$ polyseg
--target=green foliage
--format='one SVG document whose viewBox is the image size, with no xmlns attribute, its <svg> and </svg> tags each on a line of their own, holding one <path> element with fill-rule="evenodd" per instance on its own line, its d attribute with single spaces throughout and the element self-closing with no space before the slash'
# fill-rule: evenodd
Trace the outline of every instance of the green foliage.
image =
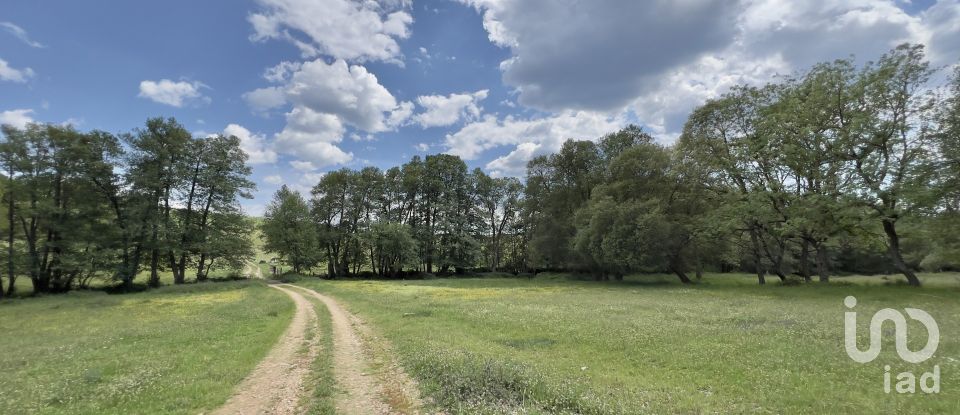
<svg viewBox="0 0 960 415">
<path fill-rule="evenodd" d="M 318 238 L 311 216 L 309 207 L 299 192 L 293 191 L 284 185 L 274 194 L 274 198 L 267 207 L 260 229 L 264 240 L 264 250 L 276 253 L 298 273 L 317 264 L 319 259 Z"/>
<path fill-rule="evenodd" d="M 159 274 L 165 267 L 174 273 L 174 282 L 184 283 L 186 266 L 197 265 L 197 279 L 204 279 L 214 261 L 236 266 L 238 257 L 250 253 L 248 235 L 250 226 L 241 220 L 238 198 L 248 197 L 253 185 L 247 178 L 251 172 L 236 137 L 193 138 L 175 119 L 148 119 L 144 128 L 119 137 L 101 131 L 81 132 L 66 126 L 33 124 L 21 129 L 4 126 L 0 158 L 5 177 L 6 273 L 9 292 L 17 275 L 29 276 L 35 293 L 62 292 L 78 286 L 86 286 L 94 279 L 116 279 L 129 288 L 145 264 L 149 267 L 151 285 L 159 284 Z M 209 234 L 215 234 L 218 240 L 210 241 Z"/>
</svg>

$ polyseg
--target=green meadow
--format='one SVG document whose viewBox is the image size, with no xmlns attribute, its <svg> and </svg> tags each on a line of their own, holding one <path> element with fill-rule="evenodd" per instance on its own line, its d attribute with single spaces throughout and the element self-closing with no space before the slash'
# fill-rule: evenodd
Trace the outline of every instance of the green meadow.
<svg viewBox="0 0 960 415">
<path fill-rule="evenodd" d="M 437 406 L 451 413 L 877 413 L 960 413 L 960 340 L 955 334 L 960 330 L 960 274 L 923 275 L 924 288 L 907 288 L 895 277 L 843 277 L 828 285 L 783 286 L 776 283 L 760 287 L 747 275 L 707 275 L 702 283 L 692 286 L 681 285 L 671 276 L 634 276 L 621 283 L 571 282 L 565 275 L 541 275 L 534 279 L 439 279 L 416 281 L 327 281 L 303 278 L 297 283 L 334 296 L 392 340 L 402 362 Z M 879 359 L 865 365 L 853 362 L 843 348 L 843 299 L 849 294 L 859 298 L 859 345 L 866 348 L 868 320 L 879 308 L 920 308 L 935 316 L 942 334 L 939 349 L 931 360 L 915 365 L 899 360 L 888 327 Z M 892 366 L 893 375 L 911 369 L 917 377 L 939 365 L 942 391 L 938 394 L 886 394 L 883 390 L 884 365 Z M 918 322 L 909 325 L 911 350 L 919 350 L 927 339 Z"/>
<path fill-rule="evenodd" d="M 111 414 L 158 413 L 193 414 L 218 407 L 230 396 L 234 387 L 263 357 L 290 321 L 293 305 L 285 295 L 257 281 L 169 286 L 137 294 L 111 295 L 99 291 L 75 292 L 63 295 L 5 301 L 0 304 L 0 399 L 0 414 Z"/>
</svg>

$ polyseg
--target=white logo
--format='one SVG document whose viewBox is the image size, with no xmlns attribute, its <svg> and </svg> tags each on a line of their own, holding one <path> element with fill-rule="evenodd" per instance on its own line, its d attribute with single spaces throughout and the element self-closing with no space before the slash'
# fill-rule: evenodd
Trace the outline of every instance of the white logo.
<svg viewBox="0 0 960 415">
<path fill-rule="evenodd" d="M 874 313 L 870 323 L 870 340 L 868 349 L 862 352 L 857 345 L 857 313 L 852 311 L 845 312 L 844 322 L 845 334 L 844 343 L 846 351 L 850 358 L 859 363 L 865 364 L 875 360 L 881 352 L 882 326 L 885 321 L 893 322 L 895 330 L 895 341 L 897 352 L 901 359 L 910 363 L 920 363 L 931 358 L 938 348 L 940 335 L 939 328 L 932 316 L 923 310 L 911 308 L 904 308 L 907 316 L 920 322 L 927 330 L 927 343 L 921 350 L 914 352 L 907 347 L 907 321 L 903 314 L 894 309 L 886 308 Z M 925 393 L 940 393 L 940 367 L 935 365 L 932 372 L 923 372 L 919 379 L 910 370 L 896 374 L 896 393 L 915 393 L 917 386 Z M 883 388 L 885 393 L 890 393 L 892 384 L 890 365 L 884 365 Z M 855 297 L 849 296 L 844 299 L 845 307 L 852 309 L 858 304 Z"/>
<path fill-rule="evenodd" d="M 870 345 L 866 351 L 859 350 L 856 339 L 857 329 L 857 313 L 852 311 L 845 312 L 845 349 L 850 358 L 859 363 L 867 363 L 875 360 L 881 351 L 882 326 L 885 321 L 893 321 L 895 328 L 895 339 L 897 352 L 901 359 L 910 363 L 920 363 L 932 357 L 938 347 L 940 334 L 938 325 L 931 315 L 921 309 L 905 308 L 906 313 L 909 317 L 922 323 L 928 332 L 928 339 L 926 345 L 919 351 L 915 352 L 908 349 L 907 344 L 907 323 L 903 314 L 894 309 L 886 308 L 875 313 L 871 320 L 870 327 Z M 858 302 L 854 296 L 847 296 L 844 301 L 845 307 L 853 309 Z"/>
</svg>

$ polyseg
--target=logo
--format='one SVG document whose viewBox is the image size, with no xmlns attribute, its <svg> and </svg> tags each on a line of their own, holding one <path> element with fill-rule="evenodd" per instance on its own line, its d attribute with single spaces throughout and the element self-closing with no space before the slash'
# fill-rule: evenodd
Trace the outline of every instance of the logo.
<svg viewBox="0 0 960 415">
<path fill-rule="evenodd" d="M 938 325 L 932 316 L 923 310 L 912 308 L 905 308 L 906 315 L 922 324 L 927 332 L 927 341 L 924 347 L 918 351 L 913 351 L 908 348 L 907 320 L 903 313 L 893 309 L 885 308 L 875 313 L 870 321 L 869 346 L 866 350 L 860 350 L 857 344 L 857 311 L 846 311 L 844 318 L 844 344 L 846 352 L 851 359 L 862 364 L 870 363 L 877 358 L 881 350 L 882 325 L 889 320 L 894 326 L 896 352 L 903 361 L 914 364 L 921 363 L 931 358 L 939 346 L 940 333 Z M 920 389 L 926 393 L 939 393 L 940 373 L 939 366 L 935 364 L 933 372 L 923 373 L 920 379 Z M 912 372 L 902 372 L 897 375 L 896 389 L 898 393 L 914 393 L 917 379 Z M 890 365 L 885 365 L 884 370 L 884 393 L 890 393 Z M 851 310 L 857 306 L 857 298 L 848 295 L 844 300 L 844 305 Z"/>
</svg>

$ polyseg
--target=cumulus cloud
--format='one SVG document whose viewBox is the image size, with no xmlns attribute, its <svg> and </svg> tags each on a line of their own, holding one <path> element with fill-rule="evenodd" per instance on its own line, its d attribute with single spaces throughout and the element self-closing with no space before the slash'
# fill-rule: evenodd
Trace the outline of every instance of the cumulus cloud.
<svg viewBox="0 0 960 415">
<path fill-rule="evenodd" d="M 268 175 L 263 178 L 263 182 L 273 185 L 280 185 L 284 182 L 283 181 L 282 177 L 278 175 Z"/>
<path fill-rule="evenodd" d="M 300 70 L 294 73 L 284 90 L 287 100 L 295 105 L 309 108 L 314 111 L 338 115 L 345 123 L 369 132 L 379 132 L 388 130 L 384 115 L 398 109 L 398 103 L 391 93 L 379 83 L 376 76 L 360 65 L 349 65 L 343 60 L 337 60 L 330 64 L 319 59 L 303 64 Z"/>
<path fill-rule="evenodd" d="M 11 110 L 0 112 L 0 125 L 9 125 L 18 128 L 24 128 L 26 125 L 35 121 L 32 117 L 33 110 L 29 109 L 14 109 L 16 110 Z"/>
<path fill-rule="evenodd" d="M 283 107 L 286 103 L 286 98 L 283 90 L 276 87 L 266 87 L 257 89 L 243 94 L 243 98 L 254 111 L 259 112 L 265 112 L 275 108 Z"/>
<path fill-rule="evenodd" d="M 478 118 L 481 113 L 479 102 L 486 98 L 489 91 L 485 89 L 473 93 L 451 94 L 446 96 L 440 95 L 430 95 L 417 97 L 417 102 L 425 110 L 414 116 L 412 120 L 424 128 L 453 125 L 462 119 L 471 120 Z"/>
<path fill-rule="evenodd" d="M 290 104 L 296 108 L 301 107 L 310 109 L 314 112 L 335 115 L 344 123 L 367 132 L 380 132 L 389 130 L 407 118 L 412 111 L 412 103 L 399 103 L 387 89 L 380 84 L 376 76 L 360 65 L 349 65 L 343 60 L 337 60 L 328 64 L 322 58 L 301 64 L 295 68 L 288 67 L 278 70 L 268 71 L 270 79 L 283 81 L 282 85 L 262 88 L 246 93 L 244 96 L 250 106 L 256 110 L 267 110 Z"/>
<path fill-rule="evenodd" d="M 34 76 L 33 70 L 29 67 L 21 69 L 12 68 L 4 59 L 0 59 L 0 81 L 10 81 L 18 83 L 23 83 Z"/>
<path fill-rule="evenodd" d="M 240 139 L 240 144 L 241 148 L 248 156 L 248 164 L 257 164 L 274 163 L 277 159 L 277 153 L 272 149 L 264 136 L 260 134 L 255 134 L 242 126 L 237 124 L 230 124 L 224 129 L 223 133 L 228 136 L 235 136 Z"/>
<path fill-rule="evenodd" d="M 477 158 L 483 151 L 496 147 L 513 145 L 517 147 L 507 155 L 496 159 L 485 166 L 493 173 L 500 175 L 522 175 L 527 161 L 532 157 L 557 151 L 566 139 L 587 140 L 594 140 L 621 127 L 624 123 L 624 119 L 593 112 L 569 112 L 533 119 L 520 119 L 509 116 L 503 119 L 488 115 L 477 121 L 468 124 L 455 133 L 446 135 L 445 142 L 447 152 L 469 160 Z"/>
<path fill-rule="evenodd" d="M 158 81 L 145 80 L 140 83 L 138 96 L 149 99 L 155 102 L 176 107 L 181 107 L 189 103 L 209 103 L 209 98 L 204 96 L 200 91 L 201 88 L 207 88 L 205 84 L 195 81 L 191 82 L 185 81 L 174 81 L 167 79 L 162 79 Z"/>
<path fill-rule="evenodd" d="M 265 72 L 265 78 L 279 84 L 249 92 L 243 96 L 255 111 L 261 111 L 290 106 L 286 116 L 286 127 L 274 137 L 279 152 L 295 155 L 320 167 L 349 162 L 353 154 L 342 151 L 337 145 L 342 139 L 347 127 L 368 133 L 375 133 L 393 130 L 405 122 L 413 114 L 414 105 L 409 102 L 399 102 L 378 80 L 376 76 L 360 65 L 351 65 L 341 59 L 328 63 L 321 58 L 300 64 L 282 63 Z"/>
<path fill-rule="evenodd" d="M 31 47 L 38 48 L 45 48 L 46 46 L 38 42 L 34 41 L 30 38 L 25 30 L 19 26 L 11 22 L 0 22 L 0 27 L 6 31 L 14 36 L 22 42 Z"/>
<path fill-rule="evenodd" d="M 757 85 L 772 81 L 779 75 L 785 75 L 802 70 L 816 63 L 855 55 L 859 62 L 874 60 L 898 44 L 906 42 L 923 43 L 928 46 L 928 56 L 936 66 L 954 63 L 960 55 L 960 1 L 942 0 L 918 15 L 910 15 L 894 2 L 886 0 L 825 0 L 805 2 L 781 0 L 753 0 L 744 3 L 736 25 L 738 31 L 733 41 L 724 48 L 703 55 L 693 62 L 673 68 L 639 95 L 631 109 L 656 133 L 669 138 L 677 136 L 688 113 L 696 106 L 721 94 L 737 83 Z"/>
<path fill-rule="evenodd" d="M 297 160 L 293 160 L 288 163 L 296 170 L 303 172 L 310 172 L 316 170 L 317 168 L 312 162 L 306 161 Z"/>
<path fill-rule="evenodd" d="M 409 27 L 414 20 L 406 10 L 409 5 L 407 1 L 385 0 L 352 1 L 354 0 L 257 0 L 262 10 L 247 16 L 254 30 L 251 40 L 281 39 L 293 43 L 306 59 L 322 55 L 354 61 L 378 60 L 399 62 L 400 48 L 396 40 L 407 38 L 410 34 Z"/>
<path fill-rule="evenodd" d="M 935 66 L 955 64 L 960 56 L 960 0 L 940 0 L 920 13 L 908 14 L 897 0 L 821 0 L 663 1 L 625 3 L 614 0 L 565 0 L 546 8 L 545 0 L 458 0 L 482 12 L 484 26 L 492 43 L 508 49 L 512 56 L 500 64 L 504 83 L 515 88 L 519 104 L 553 112 L 538 121 L 549 126 L 566 111 L 590 110 L 613 119 L 635 116 L 664 142 L 677 136 L 691 109 L 739 84 L 759 85 L 806 68 L 816 63 L 855 55 L 860 63 L 875 59 L 899 43 L 910 42 L 927 44 L 929 57 Z M 446 137 L 450 151 L 474 157 L 487 149 L 504 145 L 515 145 L 514 151 L 487 164 L 490 169 L 507 174 L 533 156 L 556 149 L 555 141 L 483 137 L 490 132 L 507 131 L 518 122 L 487 117 Z M 597 133 L 611 132 L 622 125 L 608 125 Z M 538 9 L 537 19 L 526 18 Z"/>
<path fill-rule="evenodd" d="M 939 64 L 960 64 L 960 0 L 941 0 L 922 13 L 920 18 L 927 33 L 926 39 L 930 47 L 929 51 L 931 55 Z"/>
<path fill-rule="evenodd" d="M 652 79 L 672 67 L 692 61 L 701 54 L 728 44 L 735 36 L 736 2 L 721 0 L 660 0 L 625 2 L 618 0 L 459 0 L 483 12 L 483 23 L 492 42 L 510 49 L 512 57 L 501 63 L 504 82 L 518 89 L 520 104 L 546 110 L 580 109 L 608 111 L 620 109 L 634 99 Z"/>
<path fill-rule="evenodd" d="M 353 157 L 352 153 L 346 153 L 335 144 L 341 142 L 344 132 L 344 127 L 336 115 L 317 112 L 307 107 L 296 107 L 286 115 L 286 126 L 275 138 L 275 145 L 278 151 L 288 154 L 297 156 L 305 162 L 311 163 L 312 169 L 349 162 Z"/>
</svg>

